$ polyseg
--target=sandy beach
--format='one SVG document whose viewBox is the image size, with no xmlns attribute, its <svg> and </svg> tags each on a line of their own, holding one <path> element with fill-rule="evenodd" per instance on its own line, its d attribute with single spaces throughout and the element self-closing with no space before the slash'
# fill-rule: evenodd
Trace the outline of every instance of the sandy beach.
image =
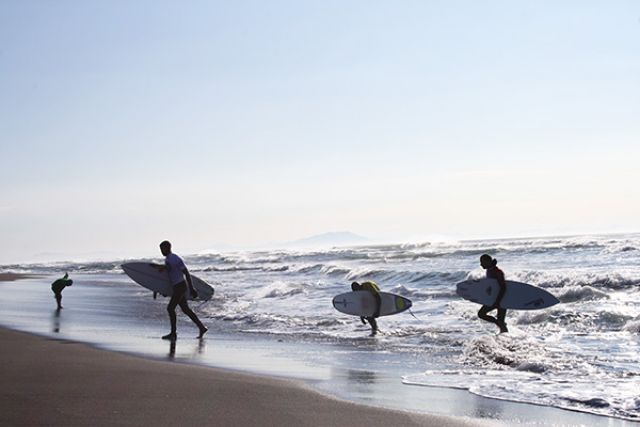
<svg viewBox="0 0 640 427">
<path fill-rule="evenodd" d="M 265 426 L 464 426 L 485 425 L 479 421 L 430 416 L 364 406 L 330 398 L 313 391 L 298 382 L 230 372 L 216 369 L 147 359 L 96 349 L 80 343 L 50 339 L 0 328 L 0 376 L 2 383 L 0 395 L 0 425 L 9 426 L 39 425 L 62 426 L 130 426 L 137 425 L 172 426 L 178 425 Z"/>
</svg>

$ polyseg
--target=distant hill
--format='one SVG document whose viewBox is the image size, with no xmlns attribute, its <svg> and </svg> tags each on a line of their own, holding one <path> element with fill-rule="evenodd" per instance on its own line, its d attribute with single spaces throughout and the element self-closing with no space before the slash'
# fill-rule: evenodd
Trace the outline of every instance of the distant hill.
<svg viewBox="0 0 640 427">
<path fill-rule="evenodd" d="M 322 247 L 345 246 L 357 245 L 367 243 L 370 239 L 350 232 L 328 232 L 322 234 L 316 235 L 285 243 L 284 246 L 289 247 Z"/>
<path fill-rule="evenodd" d="M 207 249 L 196 252 L 200 254 L 218 252 L 250 251 L 297 248 L 298 249 L 304 248 L 305 249 L 324 248 L 340 246 L 352 246 L 365 244 L 371 241 L 367 238 L 350 232 L 328 232 L 325 233 L 299 239 L 294 241 L 275 243 L 267 243 L 259 245 L 249 246 L 239 246 L 223 244 L 216 244 L 209 246 Z"/>
</svg>

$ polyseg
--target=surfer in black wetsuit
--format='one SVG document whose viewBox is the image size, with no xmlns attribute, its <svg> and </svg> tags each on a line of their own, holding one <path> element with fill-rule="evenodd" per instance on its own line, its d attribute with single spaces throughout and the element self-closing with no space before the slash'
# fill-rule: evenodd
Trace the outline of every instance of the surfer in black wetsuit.
<svg viewBox="0 0 640 427">
<path fill-rule="evenodd" d="M 73 281 L 70 279 L 68 279 L 68 273 L 64 274 L 63 278 L 58 279 L 52 283 L 51 288 L 54 293 L 55 298 L 57 303 L 57 310 L 61 310 L 63 308 L 61 304 L 62 296 L 61 291 L 66 287 L 72 285 Z"/>
<path fill-rule="evenodd" d="M 375 282 L 371 281 L 366 281 L 361 284 L 357 282 L 352 282 L 351 287 L 353 291 L 365 290 L 371 292 L 376 300 L 377 306 L 373 316 L 369 317 L 359 317 L 363 324 L 365 324 L 368 322 L 371 327 L 371 335 L 377 335 L 378 329 L 376 318 L 379 317 L 381 304 L 380 290 L 378 286 Z"/>
<path fill-rule="evenodd" d="M 489 306 L 483 305 L 478 312 L 478 317 L 486 321 L 496 324 L 500 329 L 500 333 L 508 332 L 505 320 L 507 310 L 499 307 L 506 290 L 506 284 L 503 271 L 497 267 L 497 260 L 487 254 L 483 254 L 480 258 L 480 264 L 486 271 L 486 277 L 496 279 L 500 287 L 497 297 L 493 306 Z M 495 309 L 497 310 L 497 316 L 495 317 L 488 315 L 488 312 Z"/>
</svg>

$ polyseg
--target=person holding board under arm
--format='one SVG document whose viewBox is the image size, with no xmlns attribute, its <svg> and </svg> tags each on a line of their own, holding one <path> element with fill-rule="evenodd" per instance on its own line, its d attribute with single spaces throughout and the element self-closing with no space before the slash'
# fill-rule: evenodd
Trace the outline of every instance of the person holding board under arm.
<svg viewBox="0 0 640 427">
<path fill-rule="evenodd" d="M 197 293 L 193 286 L 190 274 L 183 260 L 171 251 L 171 243 L 168 241 L 163 241 L 160 245 L 160 249 L 165 258 L 165 265 L 154 265 L 161 271 L 167 270 L 173 289 L 173 293 L 167 308 L 169 314 L 171 326 L 171 332 L 167 335 L 163 336 L 162 339 L 171 340 L 177 340 L 176 314 L 175 309 L 179 305 L 182 310 L 199 328 L 199 334 L 198 338 L 202 338 L 208 330 L 189 307 L 187 300 L 187 291 L 193 298 L 197 297 Z"/>
<path fill-rule="evenodd" d="M 363 290 L 370 292 L 374 297 L 376 301 L 376 310 L 372 317 L 359 317 L 363 324 L 366 324 L 367 321 L 371 327 L 371 336 L 376 335 L 378 331 L 378 328 L 376 319 L 380 314 L 381 303 L 380 290 L 378 286 L 375 282 L 371 281 L 366 281 L 361 284 L 357 282 L 352 282 L 351 287 L 352 291 L 356 291 Z"/>
<path fill-rule="evenodd" d="M 503 271 L 497 267 L 497 260 L 487 254 L 483 254 L 480 258 L 480 264 L 486 271 L 486 277 L 489 278 L 496 279 L 500 288 L 494 304 L 491 306 L 483 305 L 478 312 L 478 317 L 486 321 L 496 324 L 500 329 L 500 333 L 508 332 L 505 320 L 507 310 L 499 307 L 506 291 L 506 286 L 505 277 Z M 497 310 L 497 316 L 495 317 L 489 315 L 487 313 L 495 309 Z"/>
</svg>

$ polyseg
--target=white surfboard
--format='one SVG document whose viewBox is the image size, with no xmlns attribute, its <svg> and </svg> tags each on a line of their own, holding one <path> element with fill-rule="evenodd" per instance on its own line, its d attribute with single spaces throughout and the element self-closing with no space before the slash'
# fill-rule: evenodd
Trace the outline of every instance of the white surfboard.
<svg viewBox="0 0 640 427">
<path fill-rule="evenodd" d="M 334 308 L 343 313 L 356 316 L 367 317 L 371 317 L 375 312 L 377 303 L 375 298 L 371 292 L 364 290 L 348 292 L 335 296 L 332 301 Z M 410 300 L 399 295 L 385 292 L 380 292 L 381 300 L 380 316 L 384 316 L 396 314 L 404 311 L 410 308 L 413 304 Z"/>
<path fill-rule="evenodd" d="M 535 286 L 523 283 L 511 281 L 506 281 L 506 291 L 499 308 L 526 310 L 533 310 L 547 308 L 560 302 L 557 298 L 545 290 Z M 465 299 L 482 305 L 493 306 L 499 291 L 499 285 L 496 279 L 485 278 L 477 280 L 468 280 L 457 284 L 456 294 Z"/>
<path fill-rule="evenodd" d="M 148 263 L 140 262 L 124 263 L 121 266 L 125 273 L 134 281 L 138 284 L 152 291 L 167 296 L 171 296 L 173 292 L 173 287 L 169 279 L 167 271 L 159 271 L 158 267 Z M 214 295 L 214 288 L 201 279 L 191 273 L 192 283 L 198 294 L 198 300 L 208 301 Z M 188 292 L 188 299 L 192 299 Z"/>
</svg>

